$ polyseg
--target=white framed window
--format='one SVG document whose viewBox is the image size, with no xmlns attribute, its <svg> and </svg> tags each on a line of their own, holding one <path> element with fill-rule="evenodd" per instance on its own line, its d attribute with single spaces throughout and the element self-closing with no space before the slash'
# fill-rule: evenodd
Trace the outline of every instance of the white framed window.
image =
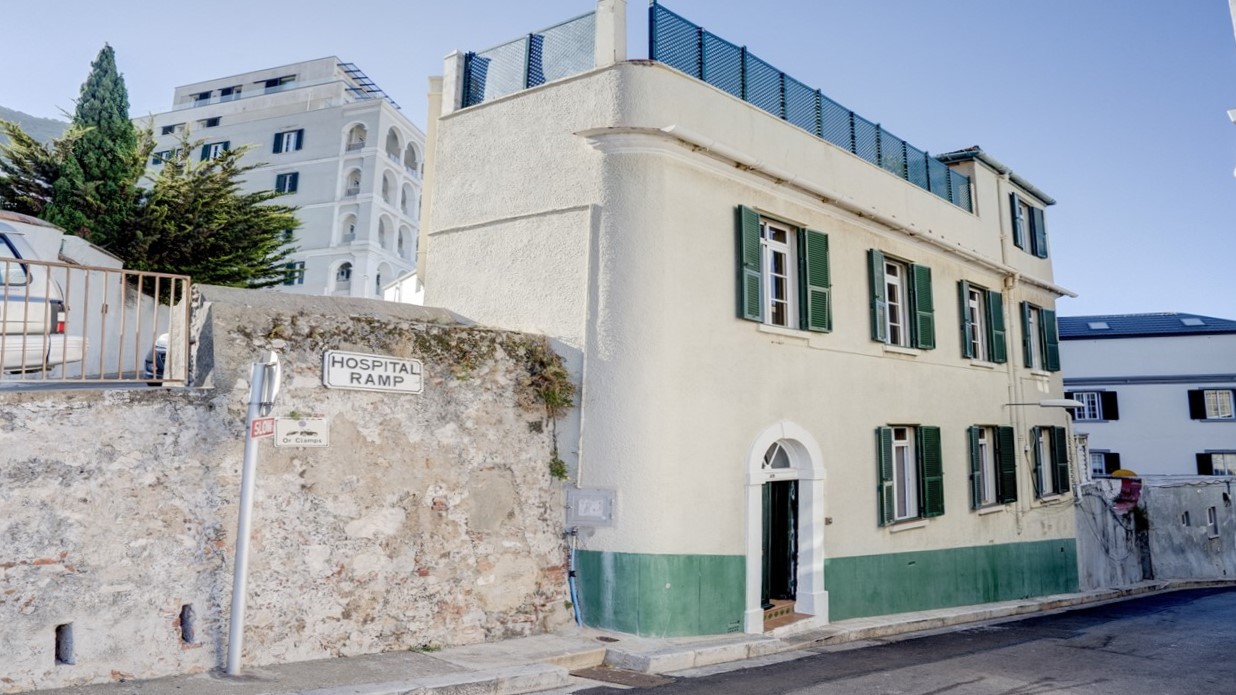
<svg viewBox="0 0 1236 695">
<path fill-rule="evenodd" d="M 784 328 L 828 333 L 832 327 L 831 302 L 831 279 L 828 234 L 765 217 L 752 208 L 738 205 L 738 318 Z M 419 216 L 421 199 L 418 195 L 415 202 Z"/>
<path fill-rule="evenodd" d="M 919 517 L 918 475 L 914 444 L 913 427 L 892 427 L 893 455 L 894 520 L 903 520 Z"/>
<path fill-rule="evenodd" d="M 979 496 L 976 501 L 978 506 L 987 506 L 997 503 L 997 475 L 995 453 L 995 436 L 994 429 L 990 427 L 977 427 L 977 435 L 976 454 L 978 461 L 978 480 L 976 486 Z"/>
<path fill-rule="evenodd" d="M 287 263 L 285 267 L 285 276 L 283 285 L 288 286 L 304 285 L 305 273 L 305 261 Z"/>
<path fill-rule="evenodd" d="M 1101 452 L 1092 451 L 1088 453 L 1091 473 L 1092 476 L 1102 476 L 1107 474 L 1106 463 L 1106 452 Z"/>
<path fill-rule="evenodd" d="M 872 340 L 889 345 L 928 349 L 935 348 L 934 300 L 932 294 L 931 269 L 927 266 L 889 257 L 877 249 L 868 249 L 868 265 L 870 297 L 871 335 Z"/>
<path fill-rule="evenodd" d="M 906 265 L 898 261 L 886 259 L 884 265 L 884 276 L 885 296 L 887 304 L 887 343 L 894 345 L 908 346 L 910 333 L 908 311 L 908 298 L 909 294 L 906 277 L 908 273 Z"/>
<path fill-rule="evenodd" d="M 1034 466 L 1034 482 L 1037 496 L 1041 497 L 1068 492 L 1071 485 L 1069 459 L 1069 447 L 1067 429 L 1063 427 L 1051 426 L 1031 427 L 1029 440 Z"/>
<path fill-rule="evenodd" d="M 1211 451 L 1196 454 L 1198 475 L 1236 475 L 1236 451 Z"/>
<path fill-rule="evenodd" d="M 762 265 L 765 270 L 763 281 L 763 311 L 767 324 L 789 328 L 798 328 L 797 292 L 795 230 L 788 226 L 761 219 L 760 234 Z"/>
<path fill-rule="evenodd" d="M 298 187 L 298 172 L 281 173 L 276 176 L 276 180 L 275 191 L 282 193 L 292 193 L 297 191 Z"/>
<path fill-rule="evenodd" d="M 302 149 L 304 129 L 298 129 L 280 132 L 276 134 L 273 146 L 273 152 L 277 154 L 295 151 Z"/>
<path fill-rule="evenodd" d="M 1083 406 L 1074 410 L 1076 420 L 1081 421 L 1093 421 L 1102 420 L 1102 412 L 1099 392 L 1078 392 L 1073 394 L 1073 399 L 1081 402 Z"/>
<path fill-rule="evenodd" d="M 1054 459 L 1052 450 L 1051 427 L 1040 427 L 1035 429 L 1035 438 L 1034 445 L 1036 462 L 1039 463 L 1036 467 L 1038 476 L 1037 482 L 1040 496 L 1051 494 L 1057 489 L 1055 467 L 1051 463 Z"/>
<path fill-rule="evenodd" d="M 1019 453 L 1013 428 L 1008 426 L 975 425 L 968 428 L 967 434 L 969 442 L 970 463 L 971 509 L 981 509 L 992 505 L 1009 503 L 1017 501 L 1017 462 Z"/>
<path fill-rule="evenodd" d="M 210 143 L 203 145 L 201 152 L 201 160 L 205 161 L 218 158 L 229 149 L 229 141 L 222 141 Z"/>
<path fill-rule="evenodd" d="M 1091 450 L 1089 453 L 1089 464 L 1092 477 L 1108 475 L 1122 468 L 1119 453 L 1108 451 L 1097 451 Z"/>
<path fill-rule="evenodd" d="M 944 513 L 943 458 L 942 460 L 940 427 L 919 425 L 891 425 L 877 428 L 877 469 L 879 484 L 879 523 L 883 526 L 906 520 L 939 516 Z"/>
<path fill-rule="evenodd" d="M 995 363 L 1007 363 L 1007 337 L 1005 327 L 1003 294 L 961 280 L 959 284 L 961 304 L 962 340 L 962 357 Z"/>
<path fill-rule="evenodd" d="M 1022 341 L 1026 368 L 1055 372 L 1060 370 L 1059 337 L 1055 311 L 1037 306 L 1027 302 L 1021 302 Z"/>
<path fill-rule="evenodd" d="M 1224 389 L 1225 390 L 1204 390 L 1206 419 L 1232 419 L 1235 417 L 1233 407 L 1233 391 Z"/>
<path fill-rule="evenodd" d="M 985 291 L 976 287 L 969 287 L 967 293 L 966 301 L 967 319 L 967 333 L 966 338 L 969 344 L 969 350 L 971 355 L 978 359 L 987 359 L 988 354 L 987 335 L 986 300 Z"/>
</svg>

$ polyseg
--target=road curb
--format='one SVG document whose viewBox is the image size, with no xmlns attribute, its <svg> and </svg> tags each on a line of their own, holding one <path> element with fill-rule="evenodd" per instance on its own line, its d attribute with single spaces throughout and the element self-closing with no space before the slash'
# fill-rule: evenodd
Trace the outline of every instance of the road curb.
<svg viewBox="0 0 1236 695">
<path fill-rule="evenodd" d="M 840 623 L 781 637 L 753 635 L 719 644 L 687 645 L 662 647 L 646 652 L 611 646 L 606 650 L 605 665 L 650 674 L 664 674 L 818 646 L 830 646 L 865 640 L 876 640 L 910 633 L 927 631 L 1006 618 L 1013 618 L 1123 600 L 1154 593 L 1167 593 L 1177 590 L 1234 586 L 1236 580 L 1190 580 L 1186 581 L 1151 581 L 1128 587 L 1098 590 L 1075 594 L 1055 595 L 997 604 L 930 611 L 927 615 L 889 619 L 875 624 L 850 626 Z"/>
<path fill-rule="evenodd" d="M 477 671 L 470 671 L 399 681 L 341 686 L 301 691 L 287 695 L 519 695 L 566 687 L 571 681 L 568 671 L 562 667 L 540 663 Z"/>
</svg>

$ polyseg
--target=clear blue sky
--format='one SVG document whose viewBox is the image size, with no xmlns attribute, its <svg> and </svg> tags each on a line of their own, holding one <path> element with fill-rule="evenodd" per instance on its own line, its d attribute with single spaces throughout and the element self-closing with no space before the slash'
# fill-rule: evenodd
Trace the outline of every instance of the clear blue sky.
<svg viewBox="0 0 1236 695">
<path fill-rule="evenodd" d="M 1236 103 L 1236 42 L 1227 4 L 1221 0 L 1154 1 L 1044 0 L 1013 2 L 986 0 L 791 0 L 756 3 L 726 0 L 665 0 L 668 8 L 736 43 L 923 149 L 941 152 L 977 144 L 1059 201 L 1047 214 L 1057 281 L 1081 295 L 1058 304 L 1062 314 L 1182 311 L 1236 319 L 1236 177 L 1236 128 L 1225 115 Z M 3 52 L 9 58 L 0 83 L 0 105 L 51 118 L 69 110 L 94 56 L 105 41 L 114 46 L 135 116 L 166 110 L 176 85 L 330 55 L 356 63 L 400 104 L 412 120 L 424 128 L 426 77 L 441 73 L 442 57 L 452 49 L 479 50 L 590 10 L 593 0 L 475 0 L 380 2 L 214 0 L 207 3 L 152 2 L 148 0 L 41 0 L 5 4 L 6 33 Z M 630 3 L 632 57 L 646 57 L 646 3 Z"/>
</svg>

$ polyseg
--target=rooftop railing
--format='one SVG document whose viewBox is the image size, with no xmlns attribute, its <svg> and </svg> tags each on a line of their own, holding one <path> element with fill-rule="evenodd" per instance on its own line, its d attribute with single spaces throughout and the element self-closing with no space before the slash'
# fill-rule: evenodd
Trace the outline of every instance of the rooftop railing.
<svg viewBox="0 0 1236 695">
<path fill-rule="evenodd" d="M 709 32 L 653 1 L 650 7 L 649 53 L 651 59 L 672 67 L 748 102 L 970 212 L 974 209 L 969 178 L 885 130 L 880 124 L 869 121 L 750 53 L 745 46 L 738 46 Z"/>
<path fill-rule="evenodd" d="M 465 55 L 462 107 L 467 107 L 507 95 L 554 80 L 587 71 L 595 65 L 595 13 L 589 13 L 481 52 L 470 52 Z"/>
</svg>

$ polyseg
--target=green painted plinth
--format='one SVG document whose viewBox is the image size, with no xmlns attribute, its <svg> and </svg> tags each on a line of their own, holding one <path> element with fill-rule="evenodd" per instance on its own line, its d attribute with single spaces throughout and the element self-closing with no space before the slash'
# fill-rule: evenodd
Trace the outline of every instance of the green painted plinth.
<svg viewBox="0 0 1236 695">
<path fill-rule="evenodd" d="M 1078 581 L 1075 541 L 1071 538 L 1045 541 L 967 547 L 943 550 L 834 558 L 825 560 L 825 582 L 829 597 L 829 621 L 1003 601 L 1078 591 Z"/>
<path fill-rule="evenodd" d="M 702 635 L 741 631 L 744 608 L 745 560 L 742 556 L 707 555 L 667 555 L 578 551 L 576 560 L 578 597 L 584 622 L 588 626 L 654 637 Z"/>
</svg>

